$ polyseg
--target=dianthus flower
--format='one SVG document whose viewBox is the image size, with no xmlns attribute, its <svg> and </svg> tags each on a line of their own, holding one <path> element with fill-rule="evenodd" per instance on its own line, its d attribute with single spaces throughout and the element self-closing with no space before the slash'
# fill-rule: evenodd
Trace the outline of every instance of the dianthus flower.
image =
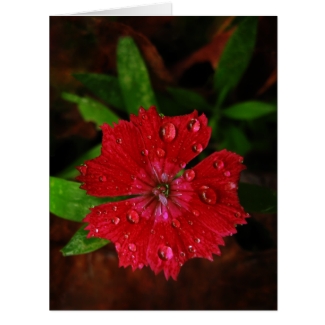
<svg viewBox="0 0 325 325">
<path fill-rule="evenodd" d="M 83 183 L 80 188 L 87 190 L 87 194 L 99 197 L 109 197 L 130 195 L 130 199 L 107 203 L 91 208 L 91 212 L 82 221 L 89 223 L 85 229 L 89 230 L 88 237 L 104 238 L 113 242 L 118 253 L 120 266 L 131 266 L 133 270 L 149 265 L 156 274 L 163 270 L 166 278 L 176 279 L 182 265 L 188 260 L 195 257 L 201 257 L 213 260 L 212 254 L 220 255 L 219 245 L 224 245 L 223 237 L 236 233 L 236 224 L 246 224 L 245 218 L 248 217 L 238 200 L 237 189 L 240 172 L 245 168 L 242 164 L 243 158 L 237 154 L 224 150 L 212 154 L 194 167 L 185 170 L 181 177 L 176 176 L 183 168 L 207 146 L 211 133 L 211 128 L 207 126 L 207 119 L 203 113 L 200 117 L 196 111 L 187 115 L 174 117 L 160 116 L 153 106 L 148 111 L 140 107 L 138 117 L 132 114 L 129 122 L 121 120 L 112 127 L 105 123 L 101 128 L 103 133 L 101 156 L 85 162 L 83 166 L 77 167 L 81 174 L 76 179 Z"/>
</svg>

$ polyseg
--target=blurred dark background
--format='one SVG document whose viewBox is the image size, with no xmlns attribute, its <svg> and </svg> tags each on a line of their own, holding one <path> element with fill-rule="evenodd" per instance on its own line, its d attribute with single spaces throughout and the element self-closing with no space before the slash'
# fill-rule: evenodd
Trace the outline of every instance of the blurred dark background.
<svg viewBox="0 0 325 325">
<path fill-rule="evenodd" d="M 50 310 L 130 310 L 134 309 L 151 310 L 277 310 L 277 219 L 275 214 L 252 214 L 247 225 L 238 228 L 238 233 L 232 237 L 226 238 L 226 246 L 222 248 L 222 255 L 212 262 L 201 259 L 190 260 L 182 268 L 177 281 L 166 281 L 163 274 L 155 275 L 147 268 L 133 272 L 129 269 L 119 268 L 117 255 L 112 244 L 90 254 L 63 258 L 60 250 L 81 225 L 50 215 Z M 91 95 L 84 86 L 73 77 L 73 73 L 96 73 L 116 75 L 116 46 L 119 36 L 130 35 L 135 39 L 146 61 L 154 89 L 163 93 L 167 86 L 181 87 L 199 92 L 210 104 L 216 99 L 212 84 L 213 76 L 221 54 L 234 26 L 240 21 L 243 17 L 50 17 L 50 175 L 55 176 L 75 159 L 101 141 L 101 134 L 92 122 L 84 122 L 76 106 L 63 100 L 60 93 L 67 91 L 81 95 Z M 270 102 L 277 100 L 277 17 L 260 17 L 255 49 L 250 63 L 242 79 L 228 100 L 232 103 L 253 99 Z M 277 119 L 275 114 L 259 120 L 245 129 L 250 146 L 245 155 L 245 163 L 248 168 L 242 175 L 242 181 L 277 189 Z M 221 140 L 213 136 L 208 151 L 218 150 Z M 128 113 L 117 111 L 119 116 L 128 120 Z"/>
</svg>

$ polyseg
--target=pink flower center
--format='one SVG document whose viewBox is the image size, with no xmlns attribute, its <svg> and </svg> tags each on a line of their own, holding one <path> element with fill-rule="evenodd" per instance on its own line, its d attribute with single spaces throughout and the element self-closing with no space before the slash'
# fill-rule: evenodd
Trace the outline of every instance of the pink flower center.
<svg viewBox="0 0 325 325">
<path fill-rule="evenodd" d="M 165 183 L 161 184 L 160 184 L 153 189 L 152 192 L 164 206 L 167 206 L 167 200 L 169 193 L 169 184 Z"/>
</svg>

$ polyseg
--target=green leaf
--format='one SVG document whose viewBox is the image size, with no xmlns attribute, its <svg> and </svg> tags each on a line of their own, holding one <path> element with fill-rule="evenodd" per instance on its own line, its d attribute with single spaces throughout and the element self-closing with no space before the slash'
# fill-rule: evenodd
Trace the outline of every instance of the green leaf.
<svg viewBox="0 0 325 325">
<path fill-rule="evenodd" d="M 131 37 L 123 37 L 118 40 L 117 55 L 117 61 L 118 79 L 126 108 L 129 113 L 137 114 L 138 110 L 141 106 L 147 109 L 153 105 L 157 106 L 157 102 L 150 82 L 149 74 L 142 56 L 135 43 Z"/>
<path fill-rule="evenodd" d="M 90 212 L 88 208 L 95 206 L 105 203 L 120 200 L 120 197 L 111 198 L 99 198 L 86 195 L 86 191 L 79 188 L 80 183 L 69 181 L 55 177 L 50 177 L 50 212 L 54 214 L 59 217 L 70 220 L 75 221 L 82 221 L 85 216 Z"/>
<path fill-rule="evenodd" d="M 246 17 L 238 26 L 227 43 L 220 59 L 218 67 L 214 76 L 214 82 L 215 88 L 220 95 L 221 93 L 224 100 L 226 93 L 236 86 L 239 82 L 243 74 L 248 66 L 254 49 L 257 31 L 258 17 Z M 219 100 L 219 105 L 221 105 L 221 100 Z"/>
<path fill-rule="evenodd" d="M 67 167 L 62 171 L 56 175 L 57 177 L 62 178 L 68 179 L 72 179 L 79 175 L 80 174 L 78 170 L 75 167 L 80 165 L 86 161 L 97 157 L 101 154 L 101 144 L 99 144 L 82 155 L 75 160 Z"/>
<path fill-rule="evenodd" d="M 83 254 L 87 253 L 92 252 L 104 246 L 109 243 L 109 241 L 104 239 L 98 238 L 92 237 L 94 238 L 87 238 L 88 230 L 83 229 L 88 225 L 86 224 L 85 224 L 78 230 L 70 240 L 68 243 L 61 251 L 64 256 L 67 256 Z"/>
<path fill-rule="evenodd" d="M 246 211 L 252 213 L 277 213 L 277 197 L 276 192 L 270 189 L 263 187 L 255 185 L 244 183 L 239 183 L 239 187 L 238 192 L 240 202 Z"/>
<path fill-rule="evenodd" d="M 245 134 L 241 129 L 235 126 L 229 126 L 224 130 L 224 134 L 226 137 L 225 141 L 219 146 L 219 149 L 225 149 L 225 148 L 231 151 L 233 151 L 239 154 L 244 156 L 251 148 L 252 146 Z"/>
<path fill-rule="evenodd" d="M 176 88 L 169 87 L 167 90 L 178 104 L 182 106 L 186 107 L 192 111 L 195 109 L 202 111 L 210 111 L 213 109 L 212 108 L 203 96 L 193 91 L 182 88 Z"/>
<path fill-rule="evenodd" d="M 125 109 L 122 95 L 117 77 L 108 75 L 89 73 L 85 74 L 81 73 L 79 74 L 73 74 L 74 77 L 84 85 L 95 95 L 104 101 L 108 104 L 113 106 L 119 109 Z"/>
<path fill-rule="evenodd" d="M 98 129 L 104 123 L 112 124 L 114 122 L 118 123 L 119 117 L 115 114 L 110 109 L 99 102 L 93 99 L 85 97 L 85 98 L 73 94 L 67 93 L 62 93 L 62 98 L 68 101 L 72 102 L 77 103 L 80 112 L 85 121 L 90 121 L 95 123 Z"/>
<path fill-rule="evenodd" d="M 257 101 L 246 101 L 248 102 L 239 103 L 232 106 L 223 110 L 222 113 L 227 117 L 232 119 L 241 120 L 250 120 L 258 118 L 276 111 L 276 105 Z"/>
</svg>

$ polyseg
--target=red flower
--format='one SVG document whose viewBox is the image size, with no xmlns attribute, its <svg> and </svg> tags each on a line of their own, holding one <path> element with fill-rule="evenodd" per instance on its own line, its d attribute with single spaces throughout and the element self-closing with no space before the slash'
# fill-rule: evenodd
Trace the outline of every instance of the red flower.
<svg viewBox="0 0 325 325">
<path fill-rule="evenodd" d="M 186 169 L 182 176 L 176 177 L 177 173 L 182 169 L 207 146 L 212 129 L 207 126 L 207 119 L 204 114 L 198 116 L 197 110 L 188 115 L 172 117 L 160 117 L 155 108 L 152 107 L 147 111 L 140 107 L 139 116 L 131 115 L 131 122 L 121 121 L 112 127 L 105 123 L 102 127 L 103 133 L 101 156 L 86 162 L 84 166 L 78 167 L 81 174 L 76 179 L 84 183 L 81 188 L 87 190 L 87 194 L 100 197 L 128 195 L 133 197 L 123 201 L 103 204 L 93 208 L 83 221 L 88 222 L 89 237 L 93 236 L 110 240 L 114 243 L 119 256 L 120 266 L 131 266 L 133 270 L 149 265 L 156 274 L 163 270 L 166 278 L 176 279 L 182 265 L 190 258 L 201 257 L 213 260 L 212 254 L 220 255 L 219 245 L 224 245 L 223 237 L 236 233 L 235 224 L 245 224 L 247 215 L 238 201 L 237 186 L 240 172 L 244 169 L 242 156 L 224 150 L 214 153 L 192 168 Z"/>
</svg>

